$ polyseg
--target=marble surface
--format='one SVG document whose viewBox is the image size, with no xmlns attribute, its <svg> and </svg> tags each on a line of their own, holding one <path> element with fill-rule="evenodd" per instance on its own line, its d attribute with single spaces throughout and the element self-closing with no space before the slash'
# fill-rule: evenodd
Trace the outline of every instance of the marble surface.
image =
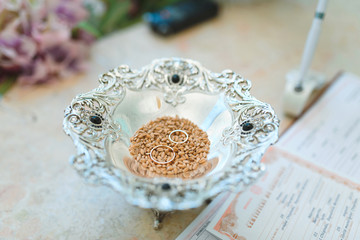
<svg viewBox="0 0 360 240">
<path fill-rule="evenodd" d="M 315 6 L 315 1 L 271 0 L 273 1 L 257 1 L 257 4 L 242 4 L 236 1 L 226 2 L 217 18 L 168 38 L 163 38 L 155 35 L 142 23 L 110 35 L 95 44 L 91 51 L 91 60 L 89 70 L 86 74 L 69 78 L 53 84 L 31 87 L 14 86 L 0 101 L 0 235 L 0 239 L 120 239 L 128 240 L 153 239 L 174 239 L 200 212 L 202 208 L 181 212 L 177 212 L 167 217 L 162 230 L 156 231 L 152 229 L 152 212 L 137 208 L 125 202 L 123 197 L 106 187 L 87 185 L 68 164 L 68 157 L 76 152 L 70 139 L 62 131 L 63 111 L 76 94 L 88 91 L 97 86 L 97 76 L 102 73 L 121 64 L 128 64 L 136 69 L 151 62 L 154 58 L 175 56 L 189 58 L 200 61 L 207 68 L 218 72 L 224 69 L 231 69 L 253 81 L 252 94 L 261 100 L 273 105 L 281 121 L 281 132 L 287 127 L 292 119 L 285 116 L 282 110 L 282 96 L 286 73 L 299 64 L 306 36 L 310 26 Z M 360 75 L 360 19 L 359 14 L 360 4 L 358 0 L 330 1 L 312 68 L 325 74 L 329 79 L 342 69 Z"/>
</svg>

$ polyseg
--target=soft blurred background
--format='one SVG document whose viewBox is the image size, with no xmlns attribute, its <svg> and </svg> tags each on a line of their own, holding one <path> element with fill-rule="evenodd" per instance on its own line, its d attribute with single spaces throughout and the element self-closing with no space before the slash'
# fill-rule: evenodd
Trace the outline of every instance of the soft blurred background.
<svg viewBox="0 0 360 240">
<path fill-rule="evenodd" d="M 143 19 L 149 20 L 149 15 L 143 15 L 181 1 L 177 0 L 34 0 L 0 0 L 0 124 L 1 148 L 0 163 L 0 239 L 174 239 L 197 215 L 201 209 L 177 212 L 167 218 L 163 229 L 157 232 L 152 229 L 152 212 L 131 206 L 125 202 L 122 196 L 105 187 L 87 185 L 68 165 L 68 157 L 76 152 L 73 143 L 62 131 L 63 111 L 75 95 L 88 91 L 97 86 L 97 76 L 121 64 L 127 64 L 136 69 L 148 64 L 155 58 L 168 57 L 184 57 L 199 61 L 207 68 L 216 72 L 229 68 L 251 80 L 253 84 L 252 94 L 259 99 L 272 105 L 282 121 L 281 132 L 293 121 L 282 112 L 282 100 L 286 73 L 299 65 L 304 45 L 316 7 L 316 1 L 306 0 L 294 0 L 218 1 L 219 9 L 217 16 L 168 36 L 164 36 L 153 31 Z M 356 0 L 341 1 L 334 0 L 329 2 L 319 42 L 311 68 L 324 74 L 329 82 L 339 71 L 348 71 L 360 75 L 360 2 Z M 166 19 L 170 9 L 160 15 Z"/>
</svg>

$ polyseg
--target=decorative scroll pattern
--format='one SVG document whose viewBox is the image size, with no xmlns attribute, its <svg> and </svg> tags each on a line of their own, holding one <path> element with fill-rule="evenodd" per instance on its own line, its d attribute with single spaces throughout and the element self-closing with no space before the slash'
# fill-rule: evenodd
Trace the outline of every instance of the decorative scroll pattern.
<svg viewBox="0 0 360 240">
<path fill-rule="evenodd" d="M 258 100 L 250 95 L 251 82 L 229 70 L 218 73 L 213 73 L 204 68 L 197 62 L 185 59 L 172 58 L 156 60 L 140 70 L 133 70 L 125 65 L 120 66 L 99 77 L 99 87 L 87 93 L 78 95 L 66 110 L 63 124 L 65 132 L 72 138 L 77 149 L 77 155 L 73 157 L 71 162 L 77 171 L 88 180 L 105 184 L 124 194 L 130 203 L 146 208 L 154 208 L 164 211 L 192 208 L 199 206 L 207 199 L 226 189 L 231 189 L 237 191 L 243 190 L 244 186 L 251 184 L 261 174 L 264 169 L 260 162 L 261 157 L 267 148 L 277 140 L 279 122 L 273 110 L 269 105 Z M 121 139 L 121 129 L 112 118 L 113 112 L 118 104 L 123 100 L 127 89 L 138 91 L 149 89 L 163 92 L 165 102 L 174 106 L 185 103 L 187 93 L 198 92 L 206 94 L 224 94 L 225 104 L 232 116 L 232 124 L 223 131 L 222 144 L 232 146 L 231 164 L 228 168 L 209 177 L 203 177 L 195 180 L 183 181 L 176 179 L 169 179 L 155 178 L 151 181 L 131 174 L 111 166 L 105 161 L 106 155 L 105 145 L 107 141 L 113 141 Z"/>
</svg>

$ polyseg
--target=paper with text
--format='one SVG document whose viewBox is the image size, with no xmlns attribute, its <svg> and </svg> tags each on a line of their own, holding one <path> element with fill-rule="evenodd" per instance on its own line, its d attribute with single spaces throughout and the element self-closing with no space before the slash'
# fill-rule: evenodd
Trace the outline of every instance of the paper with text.
<svg viewBox="0 0 360 240">
<path fill-rule="evenodd" d="M 360 185 L 354 185 L 350 182 L 346 183 L 339 179 L 324 176 L 317 170 L 310 169 L 306 166 L 298 164 L 296 159 L 292 160 L 287 155 L 275 150 L 271 157 L 273 162 L 268 164 L 268 170 L 258 183 L 250 187 L 248 191 L 236 195 L 224 204 L 207 228 L 210 233 L 222 239 L 254 240 L 259 239 L 335 239 L 360 239 L 360 190 Z"/>
<path fill-rule="evenodd" d="M 326 92 L 306 113 L 303 117 L 296 122 L 280 139 L 276 146 L 299 157 L 336 173 L 353 181 L 360 183 L 360 79 L 354 75 L 348 74 L 343 74 Z"/>
<path fill-rule="evenodd" d="M 220 238 L 216 237 L 207 231 L 206 228 L 209 224 L 213 218 L 216 212 L 219 208 L 228 198 L 230 194 L 231 193 L 228 192 L 221 194 L 214 199 L 210 204 L 186 229 L 175 239 L 178 240 L 221 240 Z"/>
</svg>

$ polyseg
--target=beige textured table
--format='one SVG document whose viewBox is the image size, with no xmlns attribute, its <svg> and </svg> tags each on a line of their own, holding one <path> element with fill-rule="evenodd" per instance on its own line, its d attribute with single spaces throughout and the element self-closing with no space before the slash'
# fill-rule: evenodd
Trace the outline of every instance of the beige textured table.
<svg viewBox="0 0 360 240">
<path fill-rule="evenodd" d="M 136 69 L 151 62 L 154 58 L 175 56 L 190 58 L 200 61 L 207 68 L 218 72 L 228 68 L 240 73 L 253 82 L 252 94 L 263 101 L 273 105 L 282 122 L 281 130 L 285 129 L 291 119 L 284 117 L 282 110 L 282 96 L 286 72 L 299 64 L 305 38 L 310 26 L 315 6 L 315 1 L 274 0 L 261 2 L 254 5 L 234 3 L 227 3 L 223 8 L 218 18 L 169 38 L 162 38 L 155 35 L 142 23 L 104 38 L 93 47 L 90 68 L 86 75 L 70 78 L 54 84 L 24 88 L 17 85 L 0 100 L 0 134 L 1 138 L 0 171 L 0 239 L 123 239 L 127 240 L 144 239 L 173 239 L 198 215 L 201 209 L 177 212 L 167 218 L 161 231 L 152 230 L 152 212 L 137 208 L 125 202 L 122 196 L 105 187 L 87 185 L 68 164 L 68 157 L 76 151 L 72 143 L 62 130 L 63 111 L 76 94 L 88 91 L 97 86 L 97 76 L 111 68 L 121 64 L 128 64 Z M 356 0 L 347 1 L 330 1 L 318 48 L 311 68 L 324 73 L 330 78 L 341 69 L 360 75 L 360 2 Z"/>
</svg>

